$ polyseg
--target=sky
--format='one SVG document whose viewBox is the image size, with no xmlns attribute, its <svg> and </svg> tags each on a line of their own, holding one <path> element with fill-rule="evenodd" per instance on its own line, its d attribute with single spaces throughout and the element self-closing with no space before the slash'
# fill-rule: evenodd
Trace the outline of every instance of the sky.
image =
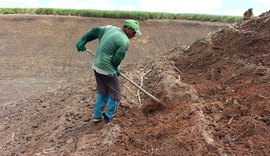
<svg viewBox="0 0 270 156">
<path fill-rule="evenodd" d="M 223 15 L 242 16 L 244 12 L 249 8 L 253 8 L 254 15 L 257 16 L 261 14 L 270 10 L 270 0 L 0 0 L 0 8 L 55 8 L 78 9 L 86 9 L 109 10 L 119 10 L 138 11 L 157 12 L 180 13 L 195 13 L 202 14 Z"/>
</svg>

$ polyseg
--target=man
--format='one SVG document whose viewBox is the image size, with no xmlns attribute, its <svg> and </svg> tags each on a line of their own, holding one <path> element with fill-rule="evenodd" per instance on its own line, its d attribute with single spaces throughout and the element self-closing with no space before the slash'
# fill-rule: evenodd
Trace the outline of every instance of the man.
<svg viewBox="0 0 270 156">
<path fill-rule="evenodd" d="M 253 9 L 251 8 L 250 8 L 246 11 L 245 11 L 243 15 L 245 17 L 242 19 L 246 20 L 250 19 L 254 17 L 253 13 Z"/>
<path fill-rule="evenodd" d="M 92 28 L 81 37 L 76 44 L 77 50 L 80 51 L 86 51 L 85 44 L 98 38 L 99 42 L 98 47 L 97 47 L 92 67 L 95 75 L 97 87 L 97 94 L 95 103 L 93 111 L 93 122 L 98 122 L 104 120 L 105 124 L 111 122 L 116 113 L 117 107 L 121 97 L 120 85 L 118 77 L 120 75 L 120 71 L 118 67 L 125 56 L 125 54 L 128 49 L 130 43 L 130 39 L 137 35 L 141 35 L 138 21 L 129 19 L 124 22 L 124 23 L 122 28 L 110 25 L 106 26 L 100 26 Z"/>
</svg>

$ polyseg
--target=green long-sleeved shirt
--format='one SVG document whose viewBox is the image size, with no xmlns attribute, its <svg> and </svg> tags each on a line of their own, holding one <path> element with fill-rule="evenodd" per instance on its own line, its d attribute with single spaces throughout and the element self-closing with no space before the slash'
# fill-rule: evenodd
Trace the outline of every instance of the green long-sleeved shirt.
<svg viewBox="0 0 270 156">
<path fill-rule="evenodd" d="M 120 28 L 113 26 L 98 26 L 100 27 L 95 27 L 91 29 L 87 32 L 80 38 L 76 44 L 77 49 L 84 47 L 86 43 L 94 40 L 96 39 L 100 40 L 97 48 L 96 51 L 93 64 L 97 67 L 110 73 L 115 73 L 116 69 L 124 58 L 130 42 L 129 38 L 126 35 Z"/>
</svg>

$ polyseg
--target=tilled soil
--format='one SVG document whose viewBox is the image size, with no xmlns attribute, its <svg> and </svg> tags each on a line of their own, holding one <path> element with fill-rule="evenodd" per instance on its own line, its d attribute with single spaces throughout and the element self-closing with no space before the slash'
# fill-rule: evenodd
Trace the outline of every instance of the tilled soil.
<svg viewBox="0 0 270 156">
<path fill-rule="evenodd" d="M 195 41 L 188 47 L 179 45 L 155 57 L 145 58 L 139 63 L 125 65 L 122 69 L 124 74 L 161 100 L 161 104 L 157 103 L 137 89 L 124 79 L 121 78 L 123 96 L 119 106 L 116 118 L 109 124 L 105 125 L 101 123 L 95 124 L 91 123 L 91 116 L 95 95 L 95 81 L 93 77 L 76 82 L 72 85 L 42 94 L 0 106 L 1 110 L 0 128 L 1 150 L 2 155 L 268 155 L 270 151 L 270 138 L 269 134 L 270 114 L 270 71 L 269 67 L 270 13 L 266 13 L 254 19 L 237 23 L 226 27 Z"/>
</svg>

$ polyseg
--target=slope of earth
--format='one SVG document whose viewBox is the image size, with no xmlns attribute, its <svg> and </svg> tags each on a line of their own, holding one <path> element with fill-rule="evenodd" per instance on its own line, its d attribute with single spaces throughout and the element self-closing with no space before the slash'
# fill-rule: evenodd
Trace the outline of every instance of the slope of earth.
<svg viewBox="0 0 270 156">
<path fill-rule="evenodd" d="M 121 27 L 124 20 L 119 19 L 101 18 L 50 16 L 20 15 L 1 15 L 0 18 L 0 102 L 1 105 L 5 104 L 29 97 L 52 91 L 60 87 L 80 81 L 85 81 L 91 76 L 92 72 L 89 67 L 91 63 L 89 54 L 85 53 L 76 53 L 75 44 L 82 34 L 92 27 L 100 25 L 115 25 Z M 204 36 L 213 31 L 225 26 L 227 24 L 188 21 L 168 20 L 148 21 L 141 21 L 141 30 L 144 36 L 132 40 L 128 53 L 124 62 L 127 64 L 136 62 L 141 60 L 148 56 L 154 56 L 173 48 L 177 45 L 189 45 L 195 40 Z M 90 50 L 94 50 L 96 46 L 96 42 L 86 44 Z"/>
<path fill-rule="evenodd" d="M 144 60 L 136 65 L 127 65 L 123 67 L 124 74 L 131 78 L 135 82 L 160 99 L 162 103 L 158 104 L 121 78 L 123 97 L 119 106 L 117 116 L 111 124 L 105 125 L 101 123 L 96 125 L 91 124 L 91 113 L 95 96 L 95 82 L 92 76 L 88 79 L 83 79 L 74 84 L 43 94 L 1 106 L 0 133 L 1 144 L 0 152 L 4 155 L 126 155 L 266 155 L 270 152 L 269 123 L 270 119 L 269 92 L 270 73 L 269 64 L 269 45 L 270 39 L 269 34 L 270 18 L 268 12 L 262 16 L 248 21 L 244 21 L 223 29 L 213 34 L 198 40 L 189 47 L 183 49 L 183 43 L 176 44 L 172 50 L 164 48 L 165 53 L 149 58 L 140 58 Z"/>
<path fill-rule="evenodd" d="M 177 56 L 171 55 L 170 57 L 175 63 L 176 68 L 181 72 L 181 77 L 182 81 L 193 86 L 199 97 L 204 101 L 200 105 L 200 110 L 204 115 L 207 121 L 205 129 L 211 134 L 211 141 L 210 143 L 213 147 L 207 149 L 209 153 L 215 152 L 230 155 L 269 155 L 270 151 L 270 91 L 270 47 L 270 12 L 268 12 L 254 19 L 242 22 L 222 30 L 209 37 L 200 40 L 193 44 L 189 49 L 179 50 Z"/>
</svg>

